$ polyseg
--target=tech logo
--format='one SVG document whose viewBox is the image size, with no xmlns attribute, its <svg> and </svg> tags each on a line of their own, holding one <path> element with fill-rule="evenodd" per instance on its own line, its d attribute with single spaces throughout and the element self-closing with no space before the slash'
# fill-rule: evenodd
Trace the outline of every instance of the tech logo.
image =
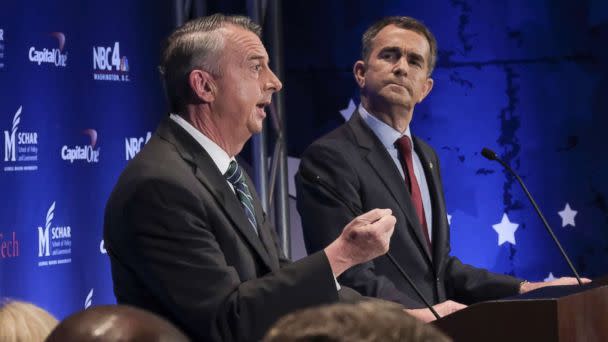
<svg viewBox="0 0 608 342">
<path fill-rule="evenodd" d="M 130 68 L 128 58 L 120 55 L 120 42 L 114 42 L 113 46 L 93 46 L 93 79 L 99 81 L 130 82 L 129 70 Z"/>
<path fill-rule="evenodd" d="M 97 143 L 98 137 L 96 129 L 87 129 L 81 132 L 89 137 L 90 144 L 86 145 L 80 145 L 70 146 L 64 145 L 61 150 L 61 157 L 63 160 L 68 161 L 72 164 L 76 161 L 78 162 L 95 163 L 99 162 L 100 151 L 100 147 L 97 147 Z"/>
<path fill-rule="evenodd" d="M 70 226 L 65 224 L 59 225 L 54 225 L 53 221 L 55 214 L 56 202 L 53 202 L 47 212 L 44 226 L 40 226 L 37 228 L 38 234 L 38 266 L 41 267 L 71 263 L 71 256 L 72 238 L 71 236 L 72 230 Z"/>
<path fill-rule="evenodd" d="M 0 70 L 2 70 L 5 66 L 3 61 L 4 59 L 5 54 L 4 35 L 5 32 L 4 31 L 1 27 L 0 30 Z"/>
<path fill-rule="evenodd" d="M 151 132 L 147 132 L 146 137 L 129 137 L 125 138 L 125 157 L 127 161 L 133 159 L 135 156 L 141 149 L 150 139 L 152 134 Z"/>
<path fill-rule="evenodd" d="M 10 259 L 14 258 L 19 257 L 19 240 L 15 231 L 7 233 L 0 231 L 0 260 L 6 259 Z"/>
<path fill-rule="evenodd" d="M 21 171 L 34 171 L 38 169 L 37 163 L 38 161 L 38 132 L 26 132 L 20 130 L 21 117 L 23 109 L 21 105 L 15 113 L 11 124 L 9 130 L 4 130 L 4 156 L 3 160 L 5 164 L 3 168 L 4 172 Z"/>
<path fill-rule="evenodd" d="M 53 32 L 49 34 L 56 39 L 57 43 L 57 47 L 53 48 L 45 48 L 47 47 L 41 49 L 34 46 L 31 46 L 28 51 L 29 61 L 38 65 L 39 66 L 42 64 L 50 64 L 59 67 L 63 68 L 67 66 L 68 53 L 64 51 L 66 39 L 65 34 L 61 32 Z"/>
</svg>

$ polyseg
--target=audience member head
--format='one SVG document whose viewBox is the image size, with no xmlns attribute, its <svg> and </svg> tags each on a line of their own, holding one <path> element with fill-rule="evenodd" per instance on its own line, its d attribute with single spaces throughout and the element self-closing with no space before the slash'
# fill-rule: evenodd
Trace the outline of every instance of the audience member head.
<svg viewBox="0 0 608 342">
<path fill-rule="evenodd" d="M 48 337 L 47 342 L 73 341 L 129 341 L 136 342 L 140 341 L 161 342 L 174 342 L 189 341 L 187 337 L 169 322 L 151 313 L 133 307 L 121 305 L 106 305 L 93 307 L 70 316 L 59 324 Z"/>
<path fill-rule="evenodd" d="M 424 323 L 405 313 L 401 307 L 392 303 L 373 300 L 352 304 L 340 303 L 306 309 L 289 314 L 280 319 L 267 333 L 263 342 L 336 342 L 357 341 L 368 342 L 417 341 L 440 342 L 449 342 L 450 340 L 433 327 Z"/>
<path fill-rule="evenodd" d="M 42 342 L 56 326 L 58 322 L 53 316 L 43 309 L 36 306 L 30 303 L 12 300 L 6 300 L 0 303 L 0 341 L 13 342 Z"/>
</svg>

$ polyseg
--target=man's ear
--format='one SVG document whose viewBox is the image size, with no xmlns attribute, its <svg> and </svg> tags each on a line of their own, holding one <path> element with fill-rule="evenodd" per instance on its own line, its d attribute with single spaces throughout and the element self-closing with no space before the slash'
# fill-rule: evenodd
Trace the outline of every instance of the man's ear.
<svg viewBox="0 0 608 342">
<path fill-rule="evenodd" d="M 192 91 L 195 98 L 203 102 L 209 103 L 214 101 L 216 94 L 216 88 L 215 78 L 209 73 L 203 70 L 197 69 L 191 71 L 188 78 L 189 85 Z"/>
<path fill-rule="evenodd" d="M 428 77 L 426 80 L 422 90 L 423 90 L 421 98 L 418 101 L 418 103 L 422 102 L 431 91 L 433 87 L 434 83 L 434 81 L 432 78 Z"/>
<path fill-rule="evenodd" d="M 356 61 L 353 67 L 353 73 L 356 81 L 360 88 L 363 88 L 365 84 L 365 80 L 366 66 L 365 62 L 363 60 L 360 60 Z"/>
</svg>

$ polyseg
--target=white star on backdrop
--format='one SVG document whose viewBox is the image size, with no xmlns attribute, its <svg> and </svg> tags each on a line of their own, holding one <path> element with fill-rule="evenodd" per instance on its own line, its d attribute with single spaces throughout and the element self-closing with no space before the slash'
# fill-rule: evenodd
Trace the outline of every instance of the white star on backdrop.
<svg viewBox="0 0 608 342">
<path fill-rule="evenodd" d="M 552 273 L 553 272 L 550 272 L 547 278 L 544 279 L 544 282 L 547 282 L 552 281 L 556 279 Z"/>
<path fill-rule="evenodd" d="M 356 109 L 356 106 L 353 100 L 351 99 L 350 98 L 347 108 L 340 110 L 340 114 L 344 117 L 345 121 L 348 121 Z"/>
<path fill-rule="evenodd" d="M 562 219 L 562 227 L 564 227 L 568 225 L 575 227 L 575 223 L 574 219 L 577 214 L 577 211 L 571 209 L 571 208 L 567 202 L 564 209 L 564 210 L 558 212 L 559 215 Z"/>
<path fill-rule="evenodd" d="M 519 225 L 514 223 L 510 222 L 508 217 L 506 213 L 504 213 L 501 222 L 497 224 L 492 225 L 493 229 L 498 233 L 498 244 L 499 246 L 506 242 L 508 242 L 514 245 L 516 244 L 515 237 L 514 235 Z"/>
<path fill-rule="evenodd" d="M 447 219 L 450 226 L 451 224 L 452 215 L 448 214 L 447 215 Z"/>
</svg>

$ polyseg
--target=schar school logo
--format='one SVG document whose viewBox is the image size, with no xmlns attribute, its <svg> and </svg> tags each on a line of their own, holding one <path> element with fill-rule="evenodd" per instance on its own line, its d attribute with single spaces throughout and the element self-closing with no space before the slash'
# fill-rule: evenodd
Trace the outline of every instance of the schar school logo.
<svg viewBox="0 0 608 342">
<path fill-rule="evenodd" d="M 37 163 L 38 159 L 38 134 L 35 132 L 19 132 L 19 125 L 21 121 L 22 106 L 20 106 L 13 117 L 11 129 L 7 130 L 4 130 L 4 161 L 7 165 L 2 169 L 5 171 L 34 171 L 38 169 Z"/>
<path fill-rule="evenodd" d="M 109 47 L 99 46 L 93 47 L 93 80 L 105 81 L 128 82 L 130 81 L 129 74 L 129 63 L 126 56 L 120 56 L 120 42 L 115 42 L 113 47 Z"/>
<path fill-rule="evenodd" d="M 39 267 L 70 263 L 71 263 L 71 226 L 56 226 L 52 227 L 52 223 L 54 218 L 55 202 L 53 202 L 47 212 L 45 227 L 38 227 L 38 235 L 39 241 L 38 256 L 41 260 L 37 263 Z"/>
<path fill-rule="evenodd" d="M 94 291 L 94 288 L 91 288 L 91 289 L 87 295 L 85 299 L 84 307 L 85 309 L 89 308 L 92 304 L 93 295 Z"/>
<path fill-rule="evenodd" d="M 151 132 L 147 132 L 146 137 L 131 137 L 125 138 L 125 156 L 127 161 L 134 158 L 135 155 L 140 151 L 144 144 L 148 142 L 151 137 Z"/>
<path fill-rule="evenodd" d="M 100 148 L 95 149 L 97 142 L 97 131 L 93 129 L 87 129 L 83 131 L 83 134 L 88 135 L 90 139 L 90 145 L 85 145 L 69 147 L 66 145 L 63 146 L 61 150 L 61 155 L 62 159 L 71 162 L 69 163 L 74 163 L 74 161 L 81 161 L 89 163 L 98 163 L 100 154 Z"/>
<path fill-rule="evenodd" d="M 14 231 L 5 235 L 0 231 L 0 260 L 7 259 L 15 258 L 19 256 L 19 241 L 16 236 L 16 232 Z"/>
<path fill-rule="evenodd" d="M 58 67 L 67 67 L 67 62 L 68 54 L 64 50 L 66 38 L 64 33 L 60 32 L 53 32 L 49 34 L 58 40 L 58 47 L 50 49 L 44 48 L 42 50 L 38 50 L 33 46 L 29 48 L 28 54 L 29 60 L 33 63 L 35 63 L 40 66 L 43 63 L 52 64 Z"/>
</svg>

